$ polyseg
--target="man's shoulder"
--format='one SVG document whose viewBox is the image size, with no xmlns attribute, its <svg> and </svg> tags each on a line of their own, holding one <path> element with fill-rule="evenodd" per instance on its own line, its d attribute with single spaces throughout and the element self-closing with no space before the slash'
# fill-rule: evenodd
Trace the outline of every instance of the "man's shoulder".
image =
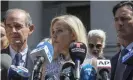
<svg viewBox="0 0 133 80">
<path fill-rule="evenodd" d="M 119 53 L 117 53 L 113 56 L 112 56 L 111 60 L 117 59 L 119 57 Z"/>
</svg>

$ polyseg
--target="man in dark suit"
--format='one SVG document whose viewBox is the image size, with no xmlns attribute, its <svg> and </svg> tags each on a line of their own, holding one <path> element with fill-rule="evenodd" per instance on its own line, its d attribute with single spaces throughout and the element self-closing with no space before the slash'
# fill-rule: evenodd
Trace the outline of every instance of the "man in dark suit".
<svg viewBox="0 0 133 80">
<path fill-rule="evenodd" d="M 121 42 L 119 42 L 121 45 L 121 51 L 119 53 L 112 57 L 111 62 L 112 67 L 111 72 L 111 80 L 133 80 L 133 65 L 123 64 L 122 61 L 122 57 L 127 53 L 133 50 L 133 2 L 129 1 L 124 1 L 122 2 L 121 2 L 114 6 L 113 11 L 115 23 L 115 27 L 117 32 L 117 36 L 120 40 L 119 41 Z"/>
<path fill-rule="evenodd" d="M 5 53 L 10 55 L 12 59 L 12 64 L 14 64 L 18 66 L 22 66 L 28 69 L 31 74 L 33 67 L 34 66 L 29 53 L 30 53 L 27 42 L 28 36 L 31 35 L 34 30 L 34 24 L 33 26 L 31 18 L 29 14 L 29 13 L 21 9 L 10 9 L 6 12 L 5 16 L 4 25 L 5 23 L 5 28 L 7 35 L 7 37 L 9 41 L 9 47 L 1 51 L 1 53 Z M 2 70 L 1 75 L 2 73 L 1 78 L 1 80 L 7 80 L 7 76 L 10 72 L 7 70 Z M 17 55 L 21 55 L 21 59 L 18 63 L 16 56 Z M 16 59 L 16 63 L 15 61 Z"/>
</svg>

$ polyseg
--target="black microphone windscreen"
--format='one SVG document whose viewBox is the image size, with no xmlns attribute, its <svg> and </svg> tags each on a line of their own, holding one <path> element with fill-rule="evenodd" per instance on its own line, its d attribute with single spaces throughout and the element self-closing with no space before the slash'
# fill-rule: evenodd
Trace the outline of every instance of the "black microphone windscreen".
<svg viewBox="0 0 133 80">
<path fill-rule="evenodd" d="M 80 60 L 80 64 L 82 64 L 85 58 L 87 50 L 87 48 L 85 44 L 81 42 L 74 42 L 70 44 L 69 49 L 70 56 L 75 63 L 76 60 Z"/>
<path fill-rule="evenodd" d="M 48 74 L 45 76 L 45 80 L 57 80 L 55 75 L 51 73 L 52 74 Z"/>
<path fill-rule="evenodd" d="M 12 58 L 7 54 L 6 53 L 2 53 L 1 56 L 1 69 L 7 69 L 11 66 L 12 60 Z"/>
<path fill-rule="evenodd" d="M 72 66 L 70 67 L 74 68 L 74 63 L 70 62 L 66 62 L 62 67 L 62 70 L 66 68 Z"/>
<path fill-rule="evenodd" d="M 64 63 L 64 65 L 62 67 L 60 76 L 60 80 L 67 80 L 65 79 L 70 80 L 74 80 L 74 72 L 73 74 L 74 68 L 74 63 L 70 62 L 68 62 Z"/>
<path fill-rule="evenodd" d="M 100 59 L 98 60 L 97 61 L 97 65 L 98 73 L 98 77 L 102 79 L 100 80 L 108 80 L 110 78 L 109 74 L 110 76 L 111 69 L 111 65 L 110 60 L 102 59 L 104 60 Z"/>
</svg>

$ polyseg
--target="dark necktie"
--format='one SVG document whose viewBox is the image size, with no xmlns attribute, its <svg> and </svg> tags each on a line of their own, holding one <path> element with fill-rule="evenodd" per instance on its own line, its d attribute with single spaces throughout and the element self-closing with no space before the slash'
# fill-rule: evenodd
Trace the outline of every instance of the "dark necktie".
<svg viewBox="0 0 133 80">
<path fill-rule="evenodd" d="M 130 51 L 126 49 L 124 49 L 121 51 L 121 54 L 120 59 L 122 63 L 122 57 Z"/>
<path fill-rule="evenodd" d="M 125 66 L 122 62 L 122 57 L 129 52 L 127 49 L 123 49 L 120 54 L 119 57 L 117 64 L 116 69 L 114 80 L 122 80 L 122 78 L 125 68 Z"/>
<path fill-rule="evenodd" d="M 19 53 L 18 52 L 15 56 L 13 63 L 15 66 L 19 66 L 19 62 L 20 63 L 22 59 L 22 55 Z"/>
</svg>

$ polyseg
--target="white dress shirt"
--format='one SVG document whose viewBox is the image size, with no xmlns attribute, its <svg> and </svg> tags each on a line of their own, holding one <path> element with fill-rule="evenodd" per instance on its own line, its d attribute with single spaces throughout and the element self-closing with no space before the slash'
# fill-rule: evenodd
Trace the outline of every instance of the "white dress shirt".
<svg viewBox="0 0 133 80">
<path fill-rule="evenodd" d="M 22 60 L 19 64 L 19 66 L 25 66 L 26 60 L 28 49 L 28 44 L 27 46 L 23 51 L 19 52 L 22 56 Z M 16 53 L 17 55 L 17 53 L 11 46 L 10 44 L 9 48 L 10 50 L 10 54 L 12 58 L 12 60 L 13 60 L 15 56 Z"/>
</svg>

